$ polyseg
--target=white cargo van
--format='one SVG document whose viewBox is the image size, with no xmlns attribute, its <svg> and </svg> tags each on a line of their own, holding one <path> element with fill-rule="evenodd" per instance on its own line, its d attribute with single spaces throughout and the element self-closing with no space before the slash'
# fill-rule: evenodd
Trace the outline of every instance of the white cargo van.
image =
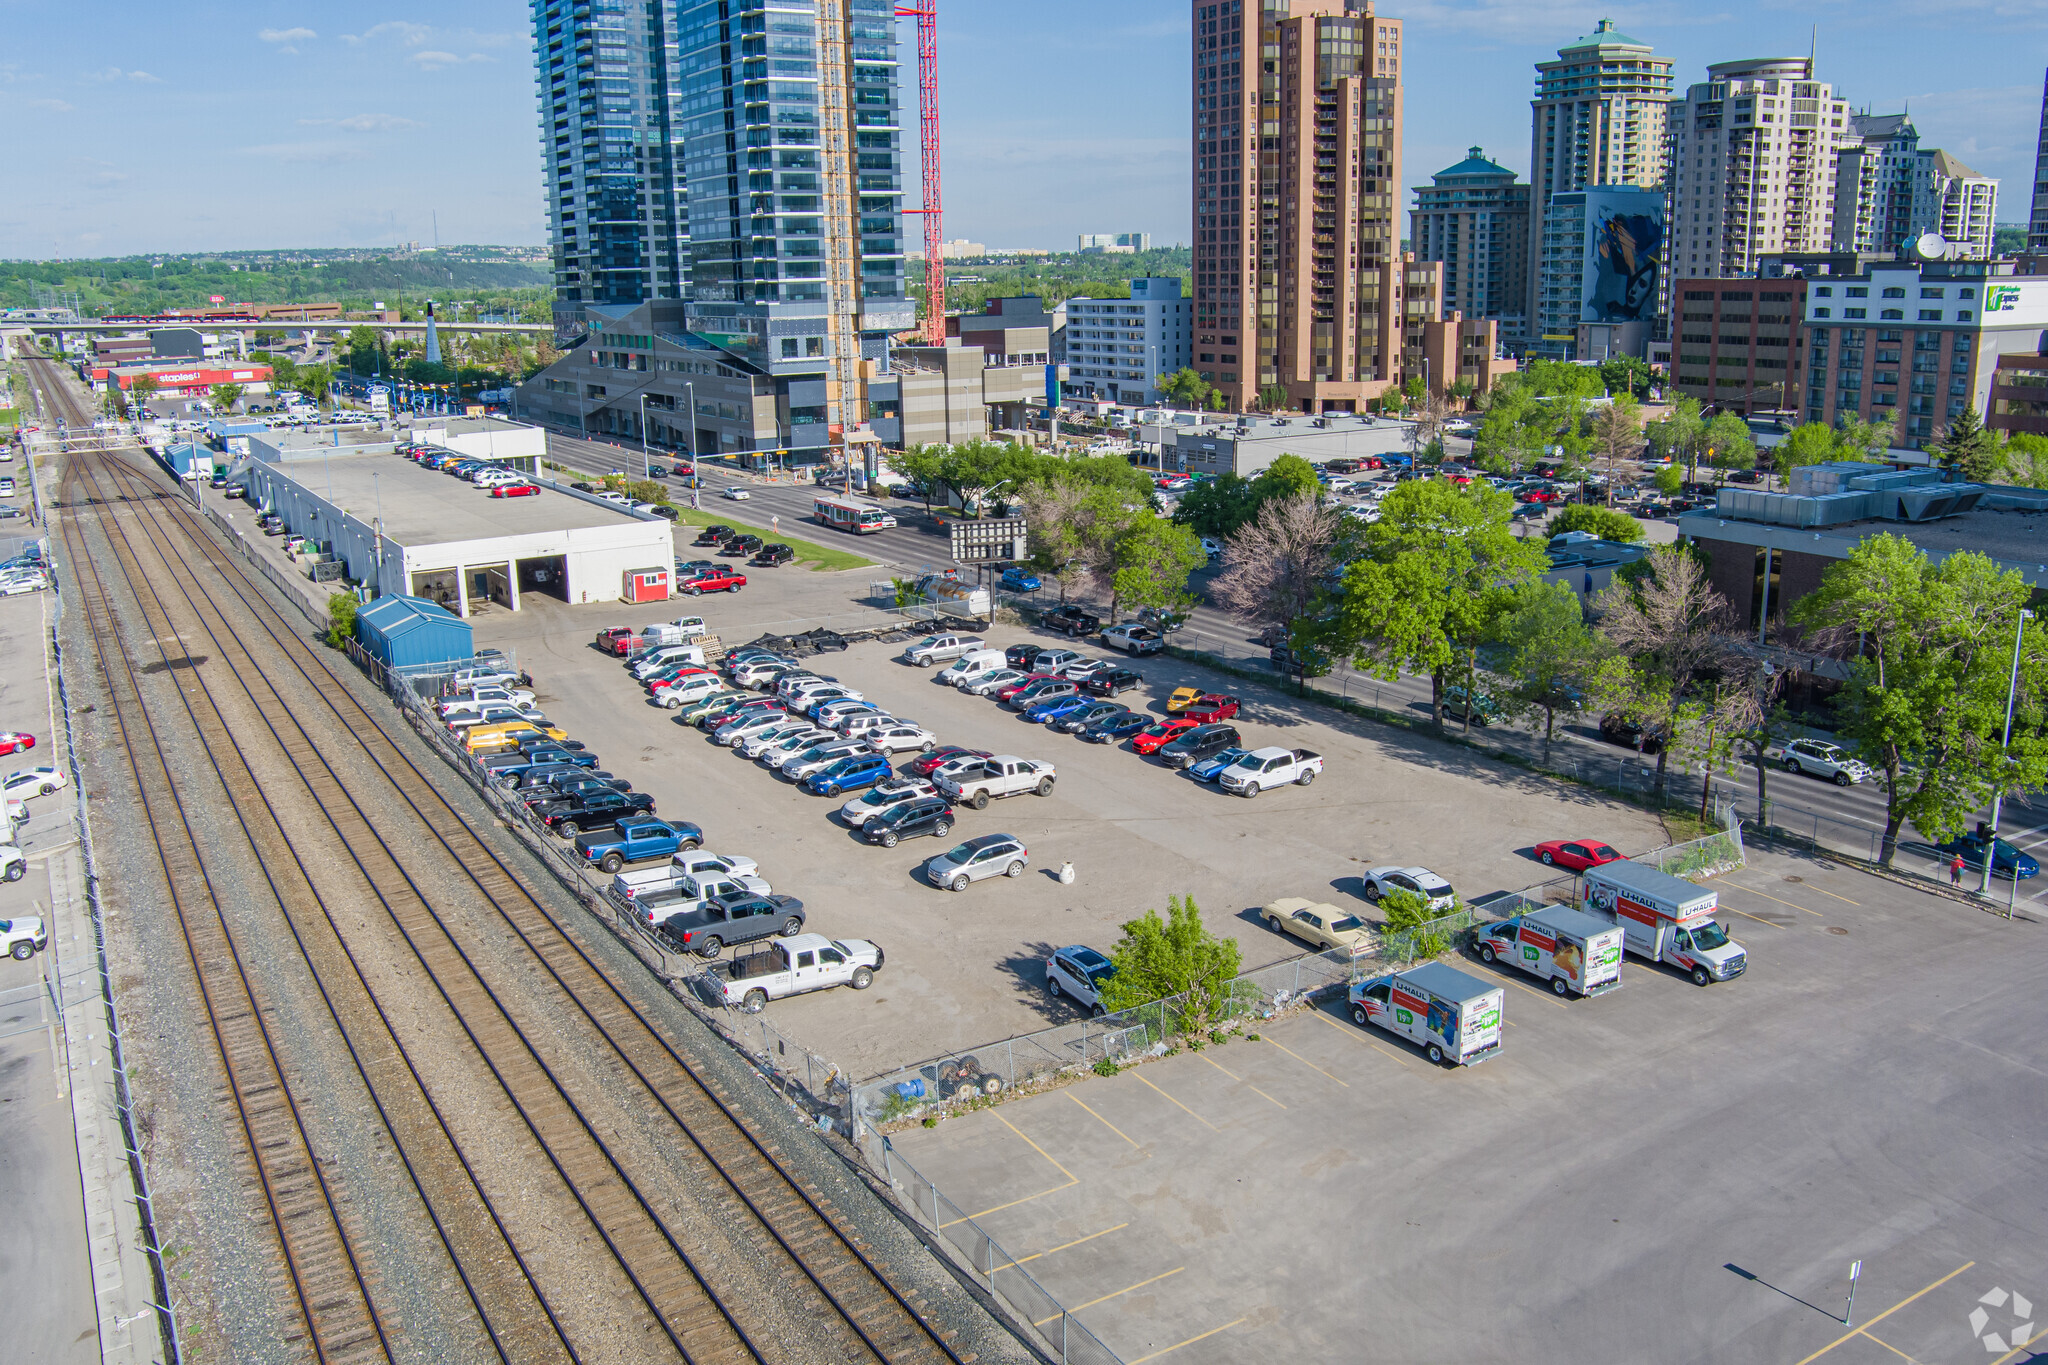
<svg viewBox="0 0 2048 1365">
<path fill-rule="evenodd" d="M 1746 970 L 1746 952 L 1713 917 L 1719 901 L 1714 891 L 1624 859 L 1587 870 L 1583 875 L 1581 909 L 1623 929 L 1626 950 L 1648 960 L 1666 963 L 1687 972 L 1699 986 L 1731 979 Z"/>
<path fill-rule="evenodd" d="M 1565 906 L 1547 906 L 1539 910 L 1479 928 L 1475 947 L 1483 962 L 1504 961 L 1538 977 L 1548 979 L 1556 994 L 1590 996 L 1620 988 L 1624 932 L 1612 922 Z"/>
<path fill-rule="evenodd" d="M 996 670 L 1007 666 L 1005 652 L 998 649 L 979 649 L 964 655 L 937 675 L 937 681 L 962 688 Z"/>
<path fill-rule="evenodd" d="M 633 657 L 632 669 L 636 676 L 644 680 L 653 674 L 678 665 L 705 667 L 705 658 L 702 646 L 679 644 L 653 647 Z"/>
<path fill-rule="evenodd" d="M 1347 993 L 1353 1019 L 1361 1025 L 1372 1023 L 1422 1046 L 1432 1062 L 1471 1065 L 1497 1054 L 1502 1042 L 1505 990 L 1441 963 L 1430 962 L 1382 977 L 1353 982 Z"/>
</svg>

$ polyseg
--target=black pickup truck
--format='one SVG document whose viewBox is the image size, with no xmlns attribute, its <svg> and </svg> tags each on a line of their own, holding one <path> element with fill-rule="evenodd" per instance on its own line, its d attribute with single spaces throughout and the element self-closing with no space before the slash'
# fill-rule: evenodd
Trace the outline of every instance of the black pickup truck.
<svg viewBox="0 0 2048 1365">
<path fill-rule="evenodd" d="M 649 794 L 608 790 L 591 792 L 536 806 L 533 813 L 555 832 L 584 831 L 614 825 L 626 817 L 654 813 L 655 802 Z"/>
<path fill-rule="evenodd" d="M 706 958 L 716 958 L 724 946 L 767 938 L 773 935 L 789 937 L 801 932 L 805 919 L 802 902 L 791 896 L 742 893 L 716 897 L 696 909 L 668 917 L 659 925 L 663 935 L 680 950 L 695 952 Z"/>
</svg>

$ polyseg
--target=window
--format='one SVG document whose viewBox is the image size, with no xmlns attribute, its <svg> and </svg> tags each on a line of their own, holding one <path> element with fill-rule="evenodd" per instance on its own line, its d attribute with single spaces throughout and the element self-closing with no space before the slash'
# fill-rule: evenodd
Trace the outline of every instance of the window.
<svg viewBox="0 0 2048 1365">
<path fill-rule="evenodd" d="M 1820 307 L 1815 310 L 1815 316 L 1818 318 L 1828 318 L 1831 314 L 1831 310 L 1826 307 Z"/>
<path fill-rule="evenodd" d="M 1959 290 L 1958 298 L 1967 300 L 1974 299 L 1975 293 L 1974 288 L 1963 288 Z"/>
<path fill-rule="evenodd" d="M 1882 309 L 1880 314 L 1881 320 L 1903 320 L 1903 309 Z"/>
<path fill-rule="evenodd" d="M 1867 287 L 1859 286 L 1854 286 L 1845 288 L 1845 296 L 1855 298 L 1868 298 L 1868 291 Z"/>
<path fill-rule="evenodd" d="M 1882 290 L 1882 297 L 1889 299 L 1896 298 L 1902 299 L 1906 296 L 1904 289 L 1900 287 L 1888 287 Z"/>
<path fill-rule="evenodd" d="M 1956 314 L 1955 320 L 1959 322 L 1968 322 L 1972 320 L 1972 314 L 1970 310 L 1958 310 Z"/>
<path fill-rule="evenodd" d="M 1919 298 L 1924 299 L 1942 299 L 1945 295 L 1945 290 L 1940 287 L 1922 287 L 1919 292 Z"/>
<path fill-rule="evenodd" d="M 1815 289 L 1815 293 L 1816 297 L 1832 297 L 1832 287 L 1822 286 Z"/>
<path fill-rule="evenodd" d="M 799 342 L 797 338 L 784 338 L 781 343 L 781 356 L 786 359 L 793 359 L 799 356 Z"/>
<path fill-rule="evenodd" d="M 1867 315 L 1867 311 L 1862 308 L 1846 308 L 1844 314 L 1845 318 L 1854 319 L 1864 319 Z"/>
<path fill-rule="evenodd" d="M 1918 315 L 1918 320 L 1925 322 L 1939 322 L 1942 318 L 1942 313 L 1940 309 L 1920 309 Z"/>
</svg>

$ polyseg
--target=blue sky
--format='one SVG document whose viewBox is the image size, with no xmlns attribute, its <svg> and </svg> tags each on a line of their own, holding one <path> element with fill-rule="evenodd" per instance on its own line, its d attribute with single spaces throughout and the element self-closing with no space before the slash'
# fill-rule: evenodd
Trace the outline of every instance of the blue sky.
<svg viewBox="0 0 2048 1365">
<path fill-rule="evenodd" d="M 357 246 L 432 239 L 437 211 L 442 242 L 540 243 L 545 232 L 526 6 L 447 0 L 421 10 L 366 4 L 51 4 L 44 0 L 0 0 L 0 118 L 7 125 L 8 185 L 0 200 L 0 256 L 73 256 L 294 246 Z M 1679 85 L 1701 78 L 1708 61 L 1803 53 L 1818 26 L 1819 74 L 1860 109 L 1911 110 L 1924 140 L 2001 179 L 2000 220 L 2024 221 L 2039 117 L 2048 0 L 1835 0 L 1799 5 L 1532 5 L 1523 0 L 1395 0 L 1381 9 L 1408 21 L 1406 180 L 1422 183 L 1472 145 L 1525 174 L 1532 64 L 1606 17 L 1676 60 Z M 1187 3 L 1041 0 L 1030 6 L 947 0 L 940 7 L 947 234 L 1001 246 L 1069 247 L 1079 231 L 1150 231 L 1161 244 L 1187 239 Z"/>
</svg>

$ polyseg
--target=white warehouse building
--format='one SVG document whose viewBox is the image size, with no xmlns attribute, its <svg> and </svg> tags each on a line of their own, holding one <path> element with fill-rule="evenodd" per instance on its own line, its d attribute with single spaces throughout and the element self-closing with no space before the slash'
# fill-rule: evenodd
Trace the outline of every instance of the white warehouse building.
<svg viewBox="0 0 2048 1365">
<path fill-rule="evenodd" d="M 1064 350 L 1067 368 L 1066 386 L 1077 396 L 1104 398 L 1129 404 L 1154 404 L 1164 401 L 1160 380 L 1192 364 L 1193 301 L 1183 298 L 1178 277 L 1143 277 L 1131 280 L 1129 299 L 1070 298 L 1065 304 Z"/>
<path fill-rule="evenodd" d="M 269 446 L 237 466 L 232 475 L 247 487 L 251 506 L 281 515 L 286 531 L 322 542 L 346 565 L 346 574 L 385 595 L 400 594 L 430 599 L 465 618 L 487 601 L 517 611 L 522 593 L 542 593 L 571 604 L 622 600 L 629 575 L 647 570 L 673 571 L 674 553 L 670 521 L 627 511 L 599 499 L 544 484 L 538 495 L 499 499 L 465 481 L 420 466 L 386 448 L 364 451 L 340 447 L 295 449 L 280 460 Z"/>
</svg>

